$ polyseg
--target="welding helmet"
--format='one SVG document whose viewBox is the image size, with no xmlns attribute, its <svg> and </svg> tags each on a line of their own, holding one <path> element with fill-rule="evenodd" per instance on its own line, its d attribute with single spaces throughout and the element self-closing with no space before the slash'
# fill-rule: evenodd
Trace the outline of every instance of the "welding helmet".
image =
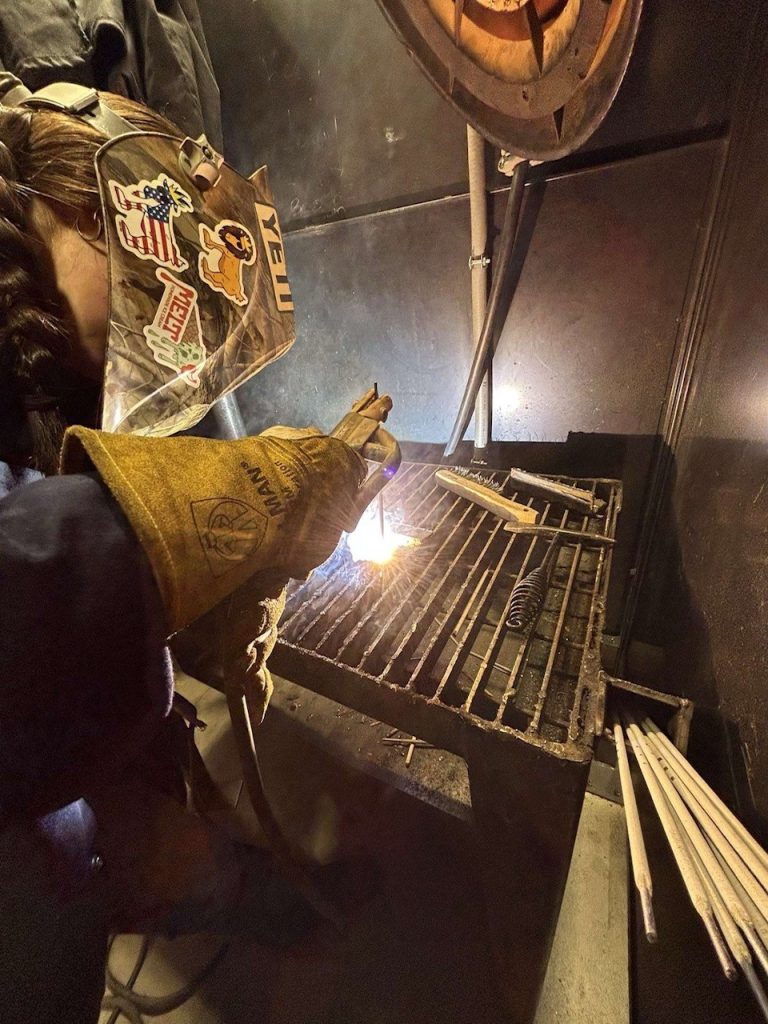
<svg viewBox="0 0 768 1024">
<path fill-rule="evenodd" d="M 140 131 L 109 108 L 108 101 L 91 88 L 58 82 L 37 92 L 13 97 L 14 105 L 52 109 L 83 118 L 108 136 L 95 158 L 109 268 L 110 305 L 101 428 L 112 432 L 162 436 L 195 426 L 213 404 L 288 350 L 295 338 L 292 301 L 280 228 L 264 167 L 247 179 L 225 164 L 204 138 L 182 140 L 162 133 Z"/>
</svg>

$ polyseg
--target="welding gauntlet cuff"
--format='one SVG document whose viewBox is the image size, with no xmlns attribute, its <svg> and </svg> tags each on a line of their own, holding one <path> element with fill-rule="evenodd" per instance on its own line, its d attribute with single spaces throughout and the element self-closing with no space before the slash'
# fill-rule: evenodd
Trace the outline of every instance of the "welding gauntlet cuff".
<svg viewBox="0 0 768 1024">
<path fill-rule="evenodd" d="M 76 473 L 95 468 L 124 511 L 150 561 L 167 612 L 169 633 L 175 632 L 222 601 L 254 573 L 268 571 L 285 578 L 303 578 L 333 552 L 366 471 L 365 462 L 339 439 L 317 436 L 296 440 L 268 437 L 223 441 L 192 437 L 158 438 L 113 434 L 73 426 L 67 432 L 62 453 L 61 473 Z"/>
</svg>

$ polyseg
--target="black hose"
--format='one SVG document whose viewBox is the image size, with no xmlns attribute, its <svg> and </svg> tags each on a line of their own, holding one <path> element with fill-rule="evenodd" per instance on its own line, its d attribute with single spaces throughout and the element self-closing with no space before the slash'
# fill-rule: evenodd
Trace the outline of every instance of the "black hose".
<svg viewBox="0 0 768 1024">
<path fill-rule="evenodd" d="M 134 991 L 131 986 L 119 982 L 107 967 L 107 983 L 111 995 L 104 998 L 103 1008 L 116 1010 L 127 1016 L 129 1020 L 141 1020 L 142 1015 L 153 1016 L 161 1016 L 167 1014 L 180 1007 L 191 998 L 213 972 L 229 949 L 231 944 L 229 940 L 225 940 L 211 957 L 195 974 L 191 979 L 175 992 L 162 996 L 152 996 L 148 994 Z M 137 1012 L 138 1018 L 130 1015 Z"/>
<path fill-rule="evenodd" d="M 502 306 L 501 300 L 508 269 L 511 263 L 517 237 L 527 172 L 529 165 L 528 160 L 522 160 L 515 167 L 511 177 L 511 183 L 489 297 L 482 328 L 473 353 L 473 358 L 459 410 L 443 457 L 449 457 L 454 453 L 466 430 L 474 410 L 476 397 L 484 375 L 491 344 L 501 326 L 501 318 L 506 315 L 507 307 Z"/>
</svg>

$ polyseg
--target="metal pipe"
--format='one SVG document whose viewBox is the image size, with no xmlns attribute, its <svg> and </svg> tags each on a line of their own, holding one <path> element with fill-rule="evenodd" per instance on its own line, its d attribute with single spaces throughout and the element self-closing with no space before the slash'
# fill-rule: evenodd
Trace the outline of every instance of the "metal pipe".
<svg viewBox="0 0 768 1024">
<path fill-rule="evenodd" d="M 648 789 L 694 908 L 702 919 L 724 973 L 729 980 L 734 980 L 737 975 L 736 970 L 719 930 L 712 905 L 682 837 L 675 817 L 651 767 L 643 745 L 644 737 L 634 722 L 627 727 L 627 733 Z"/>
<path fill-rule="evenodd" d="M 467 137 L 470 221 L 470 266 L 473 344 L 477 344 L 481 335 L 488 297 L 488 266 L 490 261 L 486 253 L 488 236 L 488 198 L 486 190 L 485 157 L 485 139 L 468 123 Z M 490 409 L 489 376 L 486 368 L 475 399 L 474 444 L 473 461 L 483 460 L 490 438 Z"/>
<path fill-rule="evenodd" d="M 652 880 L 631 775 L 622 726 L 617 721 L 613 728 L 625 814 L 634 882 L 640 898 L 643 916 L 645 933 L 649 942 L 656 942 L 657 934 L 652 902 Z"/>
<path fill-rule="evenodd" d="M 234 394 L 228 394 L 219 399 L 213 406 L 213 415 L 222 437 L 226 439 L 238 439 L 246 436 L 246 428 L 238 402 Z"/>
<path fill-rule="evenodd" d="M 655 736 L 679 767 L 687 783 L 699 802 L 705 806 L 707 812 L 765 889 L 768 890 L 768 854 L 693 767 L 666 735 L 650 718 L 644 718 L 643 725 L 645 730 Z"/>
<path fill-rule="evenodd" d="M 508 269 L 515 247 L 524 192 L 526 174 L 529 164 L 524 159 L 513 170 L 497 258 L 495 264 L 490 293 L 481 332 L 474 350 L 472 362 L 457 417 L 443 456 L 448 457 L 454 453 L 466 430 L 474 408 L 475 398 L 486 370 L 491 344 L 497 333 L 506 310 L 502 308 L 501 298 Z"/>
</svg>

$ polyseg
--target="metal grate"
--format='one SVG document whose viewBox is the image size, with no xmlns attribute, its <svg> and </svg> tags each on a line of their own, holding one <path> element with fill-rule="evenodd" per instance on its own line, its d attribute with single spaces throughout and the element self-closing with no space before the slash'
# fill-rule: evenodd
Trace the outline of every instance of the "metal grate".
<svg viewBox="0 0 768 1024">
<path fill-rule="evenodd" d="M 591 744 L 593 708 L 598 689 L 599 647 L 612 548 L 562 539 L 542 610 L 533 628 L 519 635 L 505 626 L 509 595 L 516 580 L 541 563 L 554 537 L 505 533 L 501 519 L 434 483 L 435 465 L 406 463 L 387 492 L 387 515 L 393 520 L 426 535 L 416 547 L 403 549 L 386 567 L 354 562 L 344 544 L 306 583 L 292 586 L 281 628 L 281 638 L 271 663 L 275 670 L 337 700 L 462 753 L 461 728 L 474 725 L 567 752 Z M 588 489 L 607 502 L 603 516 L 592 519 L 541 499 L 527 499 L 507 487 L 507 473 L 491 472 L 484 474 L 505 487 L 504 493 L 539 510 L 540 524 L 614 535 L 621 502 L 621 487 L 617 481 L 553 478 Z"/>
</svg>

